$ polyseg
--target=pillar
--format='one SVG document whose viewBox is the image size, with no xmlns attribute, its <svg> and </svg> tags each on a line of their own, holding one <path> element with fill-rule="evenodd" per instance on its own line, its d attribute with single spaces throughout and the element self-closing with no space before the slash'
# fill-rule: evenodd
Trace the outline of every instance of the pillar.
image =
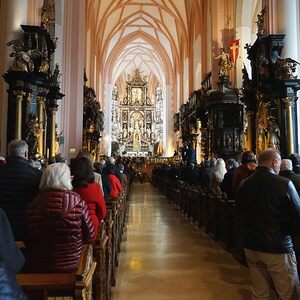
<svg viewBox="0 0 300 300">
<path fill-rule="evenodd" d="M 85 7 L 86 5 L 84 0 L 64 0 L 63 21 L 63 28 L 62 55 L 63 59 L 62 64 L 62 92 L 66 95 L 62 103 L 62 111 L 61 128 L 63 132 L 64 139 L 64 143 L 62 150 L 65 156 L 70 159 L 75 156 L 82 147 L 83 121 L 83 93 L 84 79 L 85 37 Z"/>
</svg>

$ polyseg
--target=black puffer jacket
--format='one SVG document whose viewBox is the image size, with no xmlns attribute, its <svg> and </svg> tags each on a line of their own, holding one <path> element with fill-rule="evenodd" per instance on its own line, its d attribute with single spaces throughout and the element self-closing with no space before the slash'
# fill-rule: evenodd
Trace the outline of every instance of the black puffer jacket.
<svg viewBox="0 0 300 300">
<path fill-rule="evenodd" d="M 29 272 L 71 272 L 77 269 L 79 262 L 83 244 L 92 241 L 94 234 L 94 227 L 89 215 L 87 206 L 77 193 L 68 190 L 56 189 L 42 190 L 35 199 L 29 205 L 26 211 L 28 227 L 28 242 L 26 242 L 28 249 L 28 258 L 26 261 L 26 267 Z"/>
<path fill-rule="evenodd" d="M 8 159 L 7 164 L 0 166 L 0 208 L 2 208 L 8 217 L 10 223 L 14 234 L 15 240 L 24 240 L 25 220 L 25 210 L 29 202 L 33 200 L 37 193 L 41 175 L 41 171 L 31 167 L 26 159 L 21 157 L 13 157 Z"/>
<path fill-rule="evenodd" d="M 236 198 L 238 207 L 242 215 L 244 223 L 244 247 L 250 249 L 271 253 L 288 253 L 293 251 L 293 245 L 291 235 L 300 232 L 300 199 L 296 190 L 292 182 L 287 179 L 277 175 L 272 169 L 264 167 L 258 167 L 253 175 L 247 178 L 241 185 Z"/>
<path fill-rule="evenodd" d="M 4 264 L 0 261 L 0 299 L 3 300 L 26 300 L 27 298 L 24 294 L 21 289 L 17 284 L 13 275 L 6 269 Z"/>
</svg>

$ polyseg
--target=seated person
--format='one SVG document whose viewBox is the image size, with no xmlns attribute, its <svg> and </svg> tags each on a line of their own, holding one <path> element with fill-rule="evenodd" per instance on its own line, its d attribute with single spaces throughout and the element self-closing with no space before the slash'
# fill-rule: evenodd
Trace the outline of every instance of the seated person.
<svg viewBox="0 0 300 300">
<path fill-rule="evenodd" d="M 281 162 L 279 175 L 287 178 L 291 180 L 293 183 L 299 195 L 300 195 L 300 174 L 296 174 L 293 170 L 293 168 L 292 161 L 289 159 L 282 159 Z"/>
<path fill-rule="evenodd" d="M 0 260 L 5 264 L 5 268 L 12 273 L 19 273 L 22 268 L 24 264 L 25 260 L 23 255 L 21 251 L 17 248 L 11 227 L 6 215 L 2 209 L 0 209 Z"/>
<path fill-rule="evenodd" d="M 120 192 L 122 192 L 122 186 L 119 179 L 116 177 L 114 168 L 113 167 L 109 167 L 107 170 L 107 173 L 111 182 L 111 186 L 112 186 L 111 192 L 109 196 L 115 198 L 117 198 L 118 197 Z"/>
<path fill-rule="evenodd" d="M 15 279 L 12 273 L 10 273 L 8 269 L 4 263 L 0 261 L 0 299 L 5 300 L 27 300 L 27 298 L 24 294 L 21 289 L 17 284 Z"/>
<path fill-rule="evenodd" d="M 28 256 L 26 264 L 26 271 L 31 272 L 72 272 L 77 270 L 79 264 L 82 248 L 84 243 L 91 242 L 94 235 L 94 227 L 85 202 L 81 200 L 80 196 L 72 190 L 70 168 L 64 163 L 54 163 L 46 168 L 42 176 L 40 184 L 40 191 L 33 201 L 29 205 L 26 211 L 28 230 L 28 239 L 26 243 L 28 250 Z"/>
<path fill-rule="evenodd" d="M 94 227 L 95 233 L 93 238 L 96 240 L 98 236 L 98 231 L 99 223 L 103 220 L 106 215 L 106 206 L 102 192 L 99 184 L 95 182 L 93 167 L 91 162 L 89 158 L 82 156 L 83 157 L 78 157 L 72 160 L 70 166 L 73 177 L 72 184 L 75 192 L 79 194 L 82 200 L 84 200 L 88 208 L 90 217 L 91 217 Z"/>
<path fill-rule="evenodd" d="M 226 168 L 227 172 L 224 176 L 224 178 L 220 186 L 221 191 L 226 193 L 227 199 L 234 199 L 234 194 L 232 185 L 233 183 L 233 179 L 236 172 L 238 166 L 238 162 L 235 159 L 231 158 L 226 161 Z"/>
<path fill-rule="evenodd" d="M 212 192 L 218 195 L 221 195 L 221 192 L 220 185 L 222 182 L 226 173 L 226 169 L 224 160 L 222 158 L 218 158 L 216 164 L 216 165 L 212 173 Z"/>
</svg>

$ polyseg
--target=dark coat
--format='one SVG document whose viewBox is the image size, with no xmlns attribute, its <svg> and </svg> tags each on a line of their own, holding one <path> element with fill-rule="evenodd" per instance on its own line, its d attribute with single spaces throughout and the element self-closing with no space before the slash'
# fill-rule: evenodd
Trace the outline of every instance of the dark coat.
<svg viewBox="0 0 300 300">
<path fill-rule="evenodd" d="M 101 177 L 102 181 L 102 185 L 104 197 L 105 200 L 107 201 L 111 192 L 112 187 L 111 184 L 109 177 L 107 174 L 103 174 L 102 172 Z"/>
<path fill-rule="evenodd" d="M 21 251 L 17 248 L 14 237 L 12 232 L 11 227 L 5 214 L 1 208 L 0 210 L 0 261 L 4 262 L 6 267 L 13 273 L 18 273 L 22 269 L 25 260 L 23 255 Z"/>
<path fill-rule="evenodd" d="M 7 164 L 0 167 L 0 208 L 2 208 L 8 217 L 10 223 L 16 240 L 24 240 L 25 220 L 25 210 L 29 202 L 33 200 L 37 193 L 41 175 L 41 171 L 30 166 L 27 159 L 21 157 L 13 157 L 8 159 Z"/>
<path fill-rule="evenodd" d="M 257 167 L 255 173 L 242 182 L 236 196 L 237 206 L 242 216 L 244 223 L 244 247 L 250 249 L 270 253 L 288 253 L 293 251 L 293 245 L 291 235 L 300 232 L 300 199 L 296 190 L 292 182 L 286 178 L 277 175 L 272 169 L 264 167 Z"/>
<path fill-rule="evenodd" d="M 234 199 L 233 183 L 233 179 L 235 175 L 237 168 L 232 168 L 227 172 L 225 173 L 224 178 L 220 185 L 220 187 L 221 191 L 226 193 L 228 199 Z"/>
<path fill-rule="evenodd" d="M 27 298 L 24 294 L 21 289 L 17 284 L 13 275 L 8 270 L 3 262 L 0 262 L 0 299 L 3 300 L 26 300 Z"/>
<path fill-rule="evenodd" d="M 299 195 L 300 195 L 300 174 L 296 174 L 292 171 L 291 170 L 287 170 L 285 171 L 281 171 L 279 174 L 279 175 L 287 178 L 291 180 L 293 183 Z"/>
<path fill-rule="evenodd" d="M 27 270 L 31 272 L 71 272 L 76 270 L 78 266 L 81 254 L 83 244 L 92 241 L 94 234 L 94 227 L 88 212 L 88 209 L 85 203 L 78 194 L 72 191 L 59 189 L 43 190 L 38 195 L 29 205 L 26 211 L 28 227 L 28 242 L 26 242 L 28 249 L 28 259 Z"/>
</svg>

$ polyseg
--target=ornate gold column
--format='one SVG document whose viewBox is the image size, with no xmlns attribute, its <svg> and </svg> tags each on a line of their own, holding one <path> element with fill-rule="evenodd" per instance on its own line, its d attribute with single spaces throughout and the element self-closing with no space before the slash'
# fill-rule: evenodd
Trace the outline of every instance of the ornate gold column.
<svg viewBox="0 0 300 300">
<path fill-rule="evenodd" d="M 292 111 L 293 99 L 288 97 L 286 97 L 283 101 L 284 104 L 286 109 L 286 117 L 287 135 L 287 154 L 295 153 L 294 152 L 294 143 L 293 130 L 292 115 Z"/>
<path fill-rule="evenodd" d="M 16 109 L 15 114 L 16 112 L 15 119 L 15 139 L 21 139 L 22 137 L 22 106 L 23 96 L 26 94 L 22 91 L 13 91 L 13 95 L 15 96 L 16 102 Z"/>
<path fill-rule="evenodd" d="M 50 153 L 49 158 L 55 156 L 55 148 L 56 130 L 56 117 L 57 107 L 50 107 L 49 109 L 51 113 L 51 126 L 50 133 L 51 131 L 50 144 Z"/>
<path fill-rule="evenodd" d="M 44 128 L 45 124 L 45 97 L 43 96 L 39 96 L 37 97 L 38 109 L 38 118 L 40 133 L 38 140 L 38 147 L 40 156 L 44 156 L 45 155 L 44 150 L 44 136 L 45 132 Z"/>
</svg>

